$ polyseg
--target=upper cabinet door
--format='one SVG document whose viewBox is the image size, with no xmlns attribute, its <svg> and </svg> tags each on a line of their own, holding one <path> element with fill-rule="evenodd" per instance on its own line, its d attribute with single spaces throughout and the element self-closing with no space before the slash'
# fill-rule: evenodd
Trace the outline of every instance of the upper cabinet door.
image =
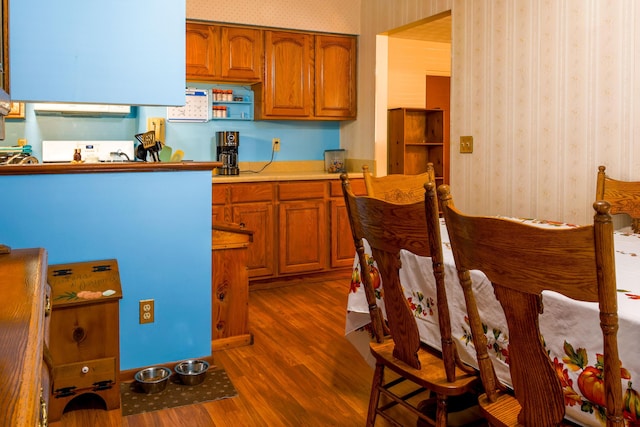
<svg viewBox="0 0 640 427">
<path fill-rule="evenodd" d="M 138 0 L 130 2 L 63 0 L 55 1 L 21 0 L 10 2 L 9 50 L 11 69 L 10 92 L 14 100 L 28 102 L 51 101 L 55 102 L 142 105 L 184 105 L 185 69 L 185 0 L 165 1 L 160 8 L 155 0 Z"/>
<path fill-rule="evenodd" d="M 223 79 L 229 80 L 252 81 L 260 81 L 262 77 L 263 45 L 263 37 L 262 30 L 258 29 L 231 27 L 221 27 L 221 75 Z"/>
<path fill-rule="evenodd" d="M 357 106 L 356 93 L 356 38 L 347 36 L 316 35 L 315 40 L 315 113 L 316 117 L 349 118 L 355 118 Z"/>
<path fill-rule="evenodd" d="M 204 78 L 206 79 L 210 78 L 214 79 L 220 76 L 220 68 L 219 64 L 220 50 L 220 27 L 204 24 L 186 23 L 186 80 Z"/>
<path fill-rule="evenodd" d="M 276 31 L 265 31 L 265 63 L 264 96 L 263 114 L 269 116 L 310 117 L 312 113 L 312 95 L 311 86 L 312 82 L 313 40 L 312 34 Z"/>
</svg>

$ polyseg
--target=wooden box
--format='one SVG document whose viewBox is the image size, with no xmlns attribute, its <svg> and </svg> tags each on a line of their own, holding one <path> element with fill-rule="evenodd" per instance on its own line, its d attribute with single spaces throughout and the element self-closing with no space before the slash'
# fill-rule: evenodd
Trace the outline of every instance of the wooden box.
<svg viewBox="0 0 640 427">
<path fill-rule="evenodd" d="M 50 352 L 54 366 L 52 382 L 52 391 L 49 408 L 49 421 L 59 421 L 67 404 L 76 397 L 86 393 L 92 393 L 103 399 L 107 410 L 120 408 L 119 371 L 119 301 L 122 297 L 122 292 L 117 261 L 113 259 L 77 263 L 52 265 L 48 266 L 48 280 L 52 290 L 52 306 L 50 344 Z"/>
</svg>

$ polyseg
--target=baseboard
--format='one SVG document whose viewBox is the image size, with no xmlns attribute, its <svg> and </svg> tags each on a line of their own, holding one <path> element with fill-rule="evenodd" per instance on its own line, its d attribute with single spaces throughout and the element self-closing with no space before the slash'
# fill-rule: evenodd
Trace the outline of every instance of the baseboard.
<svg viewBox="0 0 640 427">
<path fill-rule="evenodd" d="M 263 279 L 250 279 L 249 284 L 249 290 L 269 289 L 294 285 L 302 281 L 307 283 L 312 282 L 320 282 L 330 280 L 341 280 L 351 278 L 352 268 L 341 268 L 329 271 L 314 273 L 308 273 L 283 277 Z"/>
</svg>

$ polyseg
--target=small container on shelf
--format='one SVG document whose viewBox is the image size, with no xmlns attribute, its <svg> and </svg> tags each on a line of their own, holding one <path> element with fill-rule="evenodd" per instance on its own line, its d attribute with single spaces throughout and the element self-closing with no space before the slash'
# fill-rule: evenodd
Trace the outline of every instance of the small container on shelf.
<svg viewBox="0 0 640 427">
<path fill-rule="evenodd" d="M 341 173 L 346 172 L 346 149 L 334 149 L 332 150 L 325 150 L 324 153 L 325 168 L 326 172 L 331 173 Z"/>
</svg>

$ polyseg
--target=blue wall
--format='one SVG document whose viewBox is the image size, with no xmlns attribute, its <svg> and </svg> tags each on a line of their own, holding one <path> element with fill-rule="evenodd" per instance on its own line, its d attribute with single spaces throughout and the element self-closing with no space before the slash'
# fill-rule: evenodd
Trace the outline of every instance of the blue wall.
<svg viewBox="0 0 640 427">
<path fill-rule="evenodd" d="M 324 160 L 324 150 L 340 148 L 340 121 L 263 121 L 213 120 L 205 123 L 185 123 L 167 122 L 166 133 L 166 143 L 175 151 L 180 148 L 185 154 L 185 159 L 200 161 L 216 160 L 215 136 L 217 131 L 234 130 L 240 131 L 239 161 L 250 162 L 270 161 L 271 157 L 272 138 L 276 137 L 281 139 L 281 151 L 275 154 L 274 161 L 317 160 Z M 133 107 L 131 115 L 125 118 L 105 117 L 80 117 L 35 115 L 32 104 L 27 103 L 25 107 L 25 119 L 7 119 L 5 140 L 0 142 L 0 146 L 11 146 L 17 144 L 18 138 L 26 138 L 37 158 L 41 160 L 41 140 L 127 140 L 136 141 L 134 135 L 146 131 L 147 117 L 167 117 L 167 107 Z"/>
<path fill-rule="evenodd" d="M 160 105 L 181 105 L 185 72 L 185 30 L 186 0 L 173 0 L 159 5 L 156 0 L 113 0 L 102 2 L 79 0 L 9 0 L 9 35 L 10 93 L 14 99 L 36 102 L 48 101 L 61 102 L 89 102 L 107 104 Z"/>
<path fill-rule="evenodd" d="M 120 305 L 120 369 L 124 370 L 190 358 L 210 355 L 211 323 L 211 171 L 206 171 L 181 172 L 0 176 L 4 202 L 0 211 L 0 242 L 15 248 L 42 247 L 47 248 L 50 264 L 78 262 L 116 258 L 118 262 L 123 295 Z M 138 301 L 142 299 L 155 299 L 155 323 L 139 325 Z"/>
</svg>

